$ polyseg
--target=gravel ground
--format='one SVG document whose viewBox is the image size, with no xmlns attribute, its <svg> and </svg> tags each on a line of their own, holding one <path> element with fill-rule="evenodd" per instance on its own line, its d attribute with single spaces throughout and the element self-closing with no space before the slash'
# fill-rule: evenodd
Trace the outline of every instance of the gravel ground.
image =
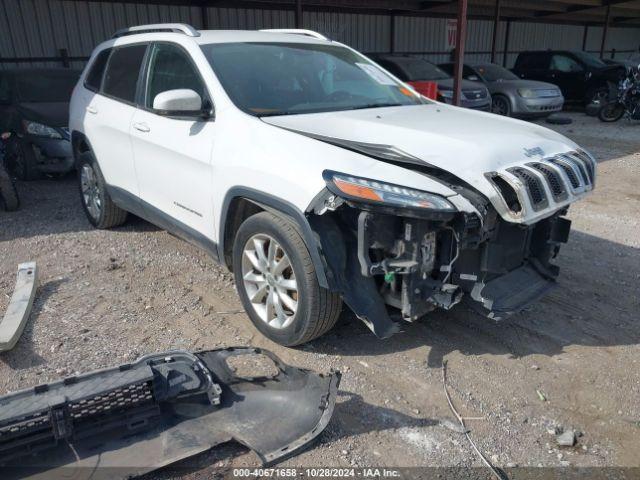
<svg viewBox="0 0 640 480">
<path fill-rule="evenodd" d="M 640 123 L 607 125 L 574 112 L 572 126 L 553 126 L 594 153 L 600 163 L 596 192 L 570 209 L 574 230 L 558 261 L 562 271 L 558 289 L 526 312 L 498 324 L 463 309 L 433 314 L 388 340 L 378 340 L 346 310 L 338 326 L 326 336 L 300 349 L 286 349 L 261 338 L 242 311 L 230 273 L 213 263 L 203 252 L 135 217 L 124 226 L 110 231 L 94 231 L 84 217 L 73 178 L 18 184 L 23 206 L 18 213 L 0 213 L 0 313 L 6 308 L 19 262 L 35 260 L 39 263 L 41 284 L 28 326 L 14 350 L 0 355 L 0 394 L 73 374 L 133 360 L 142 354 L 174 348 L 199 349 L 249 344 L 270 348 L 290 364 L 318 370 L 341 369 L 343 379 L 334 418 L 315 447 L 281 463 L 285 466 L 481 466 L 480 462 L 456 427 L 443 392 L 441 364 L 447 359 L 449 388 L 455 405 L 468 420 L 472 436 L 482 451 L 499 466 L 640 466 L 640 305 L 638 284 L 640 279 Z M 196 477 L 211 473 L 213 467 L 258 466 L 257 458 L 241 446 L 228 446 L 181 463 Z M 557 447 L 554 432 L 555 428 L 576 429 L 582 435 L 574 448 Z M 155 475 L 170 478 L 170 470 Z"/>
</svg>

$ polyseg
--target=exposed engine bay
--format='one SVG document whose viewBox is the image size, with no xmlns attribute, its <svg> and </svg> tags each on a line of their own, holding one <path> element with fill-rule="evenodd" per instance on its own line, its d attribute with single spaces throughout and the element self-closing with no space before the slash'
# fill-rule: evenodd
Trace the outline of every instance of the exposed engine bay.
<svg viewBox="0 0 640 480">
<path fill-rule="evenodd" d="M 341 373 L 318 374 L 286 365 L 270 352 L 261 349 L 240 347 L 198 352 L 173 351 L 145 356 L 134 363 L 89 373 L 6 395 L 0 398 L 0 466 L 4 478 L 23 478 L 31 476 L 39 478 L 128 478 L 148 472 L 207 450 L 222 443 L 234 440 L 252 449 L 265 465 L 297 451 L 319 435 L 329 422 L 334 408 Z M 250 361 L 255 356 L 259 356 L 257 371 L 249 370 L 250 376 L 237 374 L 232 361 L 237 359 Z"/>
<path fill-rule="evenodd" d="M 488 199 L 461 185 L 459 189 L 473 203 L 480 215 L 461 212 L 434 212 L 400 209 L 354 202 L 337 196 L 328 190 L 317 200 L 309 217 L 312 226 L 320 238 L 324 255 L 338 287 L 343 291 L 345 301 L 378 336 L 386 337 L 398 330 L 399 326 L 394 320 L 415 321 L 436 308 L 449 309 L 462 301 L 492 319 L 499 320 L 519 311 L 554 287 L 559 270 L 551 261 L 557 254 L 561 244 L 567 242 L 571 222 L 564 217 L 569 207 L 562 208 L 549 217 L 529 225 L 508 222 L 499 216 Z"/>
</svg>

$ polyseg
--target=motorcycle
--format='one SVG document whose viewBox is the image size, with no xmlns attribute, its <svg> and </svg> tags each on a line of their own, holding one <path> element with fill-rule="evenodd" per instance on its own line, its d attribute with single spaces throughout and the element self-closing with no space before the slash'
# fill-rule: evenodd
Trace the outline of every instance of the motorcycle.
<svg viewBox="0 0 640 480">
<path fill-rule="evenodd" d="M 6 211 L 13 211 L 18 209 L 20 203 L 17 191 L 13 179 L 9 173 L 5 163 L 5 143 L 11 135 L 10 133 L 2 133 L 0 136 L 0 205 L 4 207 Z"/>
<path fill-rule="evenodd" d="M 602 122 L 615 122 L 626 116 L 632 120 L 640 120 L 640 68 L 631 70 L 620 82 L 616 89 L 610 93 L 611 100 L 599 109 L 598 116 Z"/>
</svg>

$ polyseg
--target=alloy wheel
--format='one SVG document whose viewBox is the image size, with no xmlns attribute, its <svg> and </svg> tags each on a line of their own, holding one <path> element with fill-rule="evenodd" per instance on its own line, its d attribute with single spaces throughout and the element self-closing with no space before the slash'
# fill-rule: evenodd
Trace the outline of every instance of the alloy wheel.
<svg viewBox="0 0 640 480">
<path fill-rule="evenodd" d="M 255 234 L 244 245 L 242 260 L 242 283 L 251 304 L 260 319 L 272 328 L 283 329 L 289 326 L 293 321 L 297 310 L 299 298 L 297 280 L 291 264 L 291 260 L 281 245 L 271 236 L 264 234 Z"/>
<path fill-rule="evenodd" d="M 509 111 L 509 107 L 507 103 L 507 100 L 500 97 L 495 97 L 492 102 L 492 113 L 500 115 L 508 115 Z"/>
<path fill-rule="evenodd" d="M 98 220 L 100 216 L 102 205 L 100 194 L 100 187 L 99 187 L 96 174 L 92 166 L 84 164 L 81 169 L 80 178 L 81 190 L 84 203 L 89 213 L 93 219 Z"/>
</svg>

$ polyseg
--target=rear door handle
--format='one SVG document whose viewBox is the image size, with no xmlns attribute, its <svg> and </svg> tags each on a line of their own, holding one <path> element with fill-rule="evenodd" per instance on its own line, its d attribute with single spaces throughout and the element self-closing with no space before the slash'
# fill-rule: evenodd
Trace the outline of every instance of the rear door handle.
<svg viewBox="0 0 640 480">
<path fill-rule="evenodd" d="M 139 122 L 141 123 L 134 123 L 133 126 L 136 130 L 143 132 L 145 132 L 145 133 L 150 131 L 150 127 L 145 123 Z"/>
<path fill-rule="evenodd" d="M 97 114 L 98 112 L 98 111 L 95 107 L 91 106 L 87 106 L 89 107 L 86 107 L 86 111 L 89 113 L 93 114 Z"/>
</svg>

